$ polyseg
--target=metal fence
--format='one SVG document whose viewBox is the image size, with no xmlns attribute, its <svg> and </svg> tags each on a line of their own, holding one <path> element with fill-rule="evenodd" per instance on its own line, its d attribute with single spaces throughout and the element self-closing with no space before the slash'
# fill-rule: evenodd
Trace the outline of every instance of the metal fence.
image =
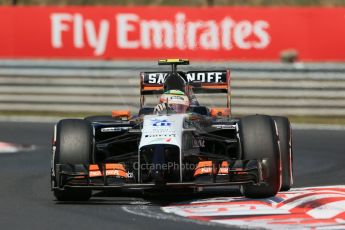
<svg viewBox="0 0 345 230">
<path fill-rule="evenodd" d="M 16 112 L 73 112 L 108 113 L 115 109 L 129 109 L 134 112 L 138 110 L 139 104 L 139 71 L 158 70 L 155 62 L 124 62 L 80 61 L 20 61 L 2 60 L 0 64 L 0 110 Z M 300 64 L 256 63 L 247 64 L 239 63 L 194 63 L 190 68 L 212 69 L 231 68 L 232 90 L 232 113 L 241 115 L 259 113 L 263 114 L 317 116 L 345 116 L 345 64 Z M 225 101 L 224 95 L 199 95 L 199 100 L 204 104 L 217 107 L 224 105 Z M 153 99 L 150 103 L 156 103 L 158 99 Z"/>
</svg>

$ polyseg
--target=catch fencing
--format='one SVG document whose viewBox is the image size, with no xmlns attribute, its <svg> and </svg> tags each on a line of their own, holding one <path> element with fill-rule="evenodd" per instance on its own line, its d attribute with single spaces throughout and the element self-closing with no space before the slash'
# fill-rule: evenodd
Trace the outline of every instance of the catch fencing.
<svg viewBox="0 0 345 230">
<path fill-rule="evenodd" d="M 120 109 L 128 109 L 134 112 L 138 111 L 139 105 L 139 71 L 158 70 L 156 63 L 148 62 L 62 61 L 0 61 L 0 110 L 16 113 L 34 112 L 43 113 L 86 112 L 92 114 L 110 114 L 111 110 Z M 277 115 L 320 116 L 345 116 L 345 66 L 341 64 L 301 64 L 254 63 L 250 64 L 236 63 L 193 63 L 193 69 L 216 69 L 231 68 L 232 113 L 236 115 L 255 114 L 255 113 Z M 204 104 L 215 107 L 225 106 L 225 95 L 198 95 L 199 100 Z M 152 99 L 151 104 L 157 103 L 159 99 Z"/>
</svg>

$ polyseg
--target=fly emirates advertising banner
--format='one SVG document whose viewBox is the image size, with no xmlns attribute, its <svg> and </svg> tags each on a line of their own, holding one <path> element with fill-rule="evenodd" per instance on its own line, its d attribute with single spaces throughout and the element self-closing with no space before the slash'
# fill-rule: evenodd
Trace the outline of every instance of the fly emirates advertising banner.
<svg viewBox="0 0 345 230">
<path fill-rule="evenodd" d="M 265 8 L 231 7 L 198 8 L 176 7 L 0 7 L 0 58 L 105 59 L 131 59 L 135 60 L 165 58 L 189 58 L 193 60 L 236 60 L 241 61 L 278 60 L 281 52 L 288 49 L 294 49 L 298 52 L 300 60 L 307 61 L 345 61 L 345 8 Z"/>
</svg>

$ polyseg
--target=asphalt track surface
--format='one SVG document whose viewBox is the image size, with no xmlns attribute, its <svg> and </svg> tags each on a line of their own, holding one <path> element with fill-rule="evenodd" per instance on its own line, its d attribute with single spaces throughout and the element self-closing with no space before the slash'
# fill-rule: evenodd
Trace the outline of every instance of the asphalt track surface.
<svg viewBox="0 0 345 230">
<path fill-rule="evenodd" d="M 237 189 L 220 189 L 208 191 L 193 196 L 164 194 L 155 195 L 151 194 L 144 196 L 139 192 L 110 194 L 111 198 L 102 193 L 98 193 L 87 203 L 62 203 L 56 202 L 50 189 L 50 163 L 51 155 L 50 144 L 52 136 L 53 124 L 47 123 L 26 123 L 0 122 L 0 141 L 36 145 L 36 150 L 0 154 L 0 229 L 126 229 L 210 229 L 210 224 L 202 223 L 163 213 L 159 207 L 174 203 L 198 198 L 239 195 Z M 293 130 L 295 187 L 331 185 L 344 184 L 345 180 L 345 130 Z M 211 229 L 230 229 L 220 225 L 213 225 Z"/>
</svg>

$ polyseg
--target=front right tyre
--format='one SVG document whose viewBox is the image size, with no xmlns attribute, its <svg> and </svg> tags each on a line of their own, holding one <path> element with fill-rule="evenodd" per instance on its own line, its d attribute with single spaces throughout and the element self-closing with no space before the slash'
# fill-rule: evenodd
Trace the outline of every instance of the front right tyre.
<svg viewBox="0 0 345 230">
<path fill-rule="evenodd" d="M 55 145 L 56 147 L 53 162 L 54 165 L 59 164 L 68 164 L 72 165 L 77 164 L 82 164 L 86 165 L 90 164 L 91 160 L 91 156 L 93 148 L 93 130 L 91 125 L 89 121 L 85 120 L 77 119 L 65 119 L 58 122 L 56 128 Z M 54 195 L 58 201 L 85 201 L 90 199 L 92 192 L 91 190 L 72 189 L 58 190 L 54 189 Z M 65 183 L 62 181 L 57 181 L 60 176 L 58 170 L 57 172 L 55 166 L 55 184 Z"/>
</svg>

